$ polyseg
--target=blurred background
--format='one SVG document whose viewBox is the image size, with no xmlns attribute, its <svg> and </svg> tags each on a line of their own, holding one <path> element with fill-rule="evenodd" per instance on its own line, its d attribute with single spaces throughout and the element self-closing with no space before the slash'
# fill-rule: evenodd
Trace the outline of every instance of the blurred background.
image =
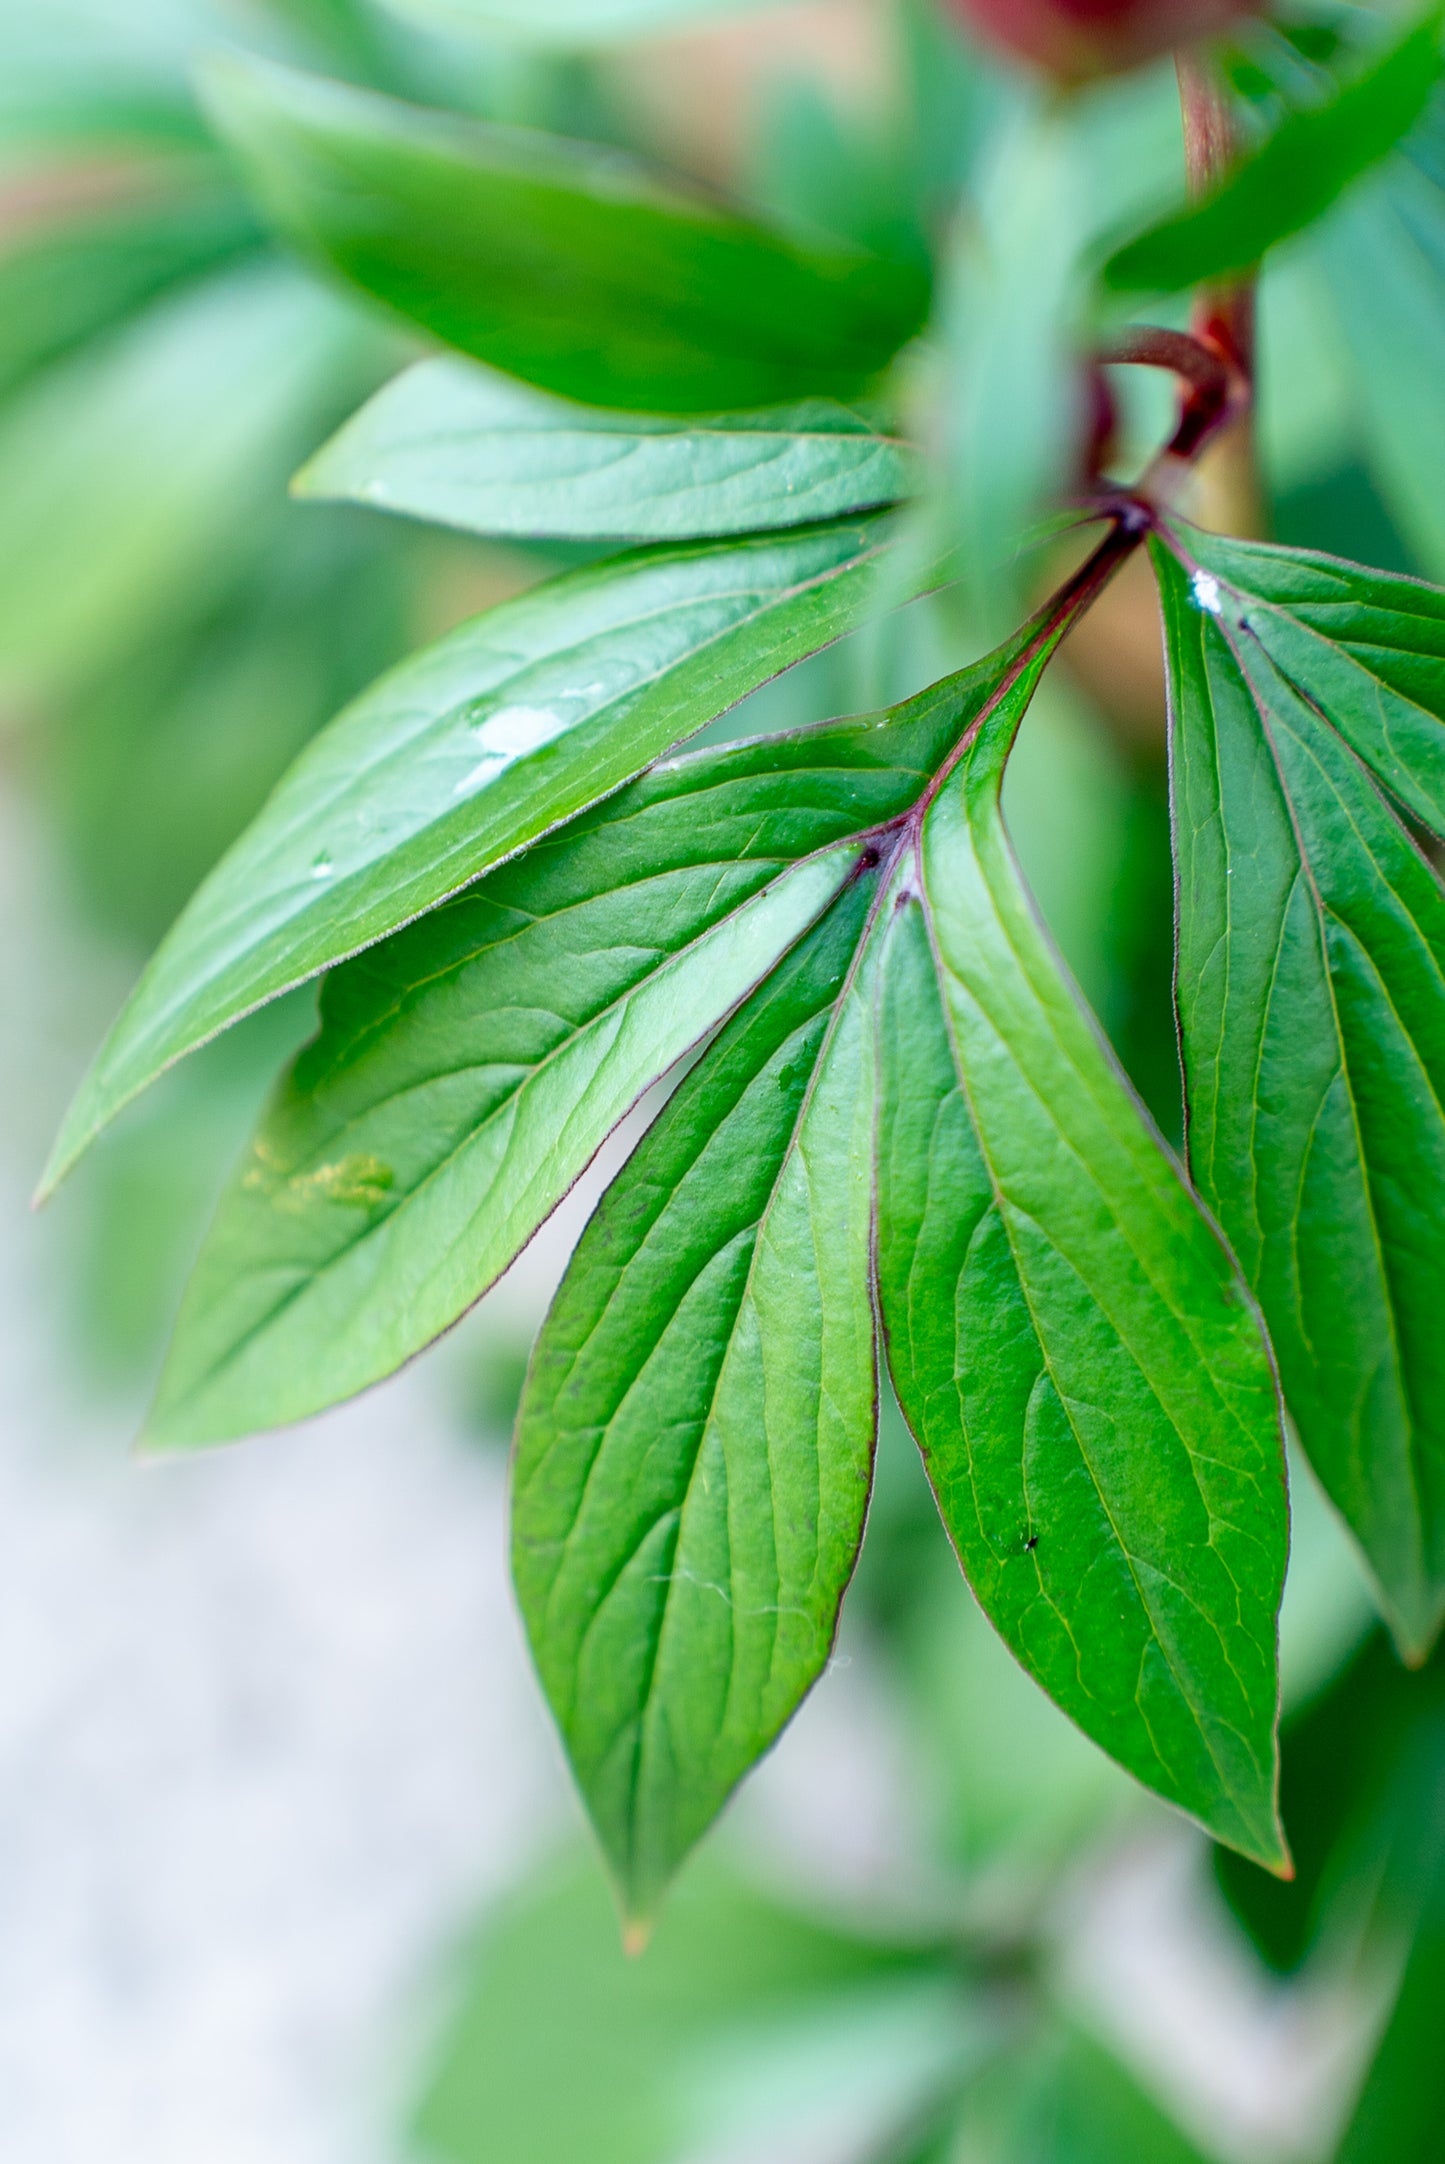
<svg viewBox="0 0 1445 2164">
<path fill-rule="evenodd" d="M 768 687 L 720 728 L 737 735 L 896 699 L 978 650 L 1006 578 L 979 540 L 989 506 L 1038 486 L 1047 389 L 1010 361 L 1061 300 L 1088 236 L 1178 184 L 1178 111 L 1168 66 L 1103 87 L 1060 116 L 924 0 L 664 7 L 512 8 L 574 31 L 550 41 L 482 29 L 462 0 L 0 0 L 0 1706 L 0 2154 L 13 2164 L 856 2164 L 1386 2164 L 1445 2155 L 1445 1671 L 1404 1675 L 1381 1641 L 1348 1546 L 1301 1471 L 1285 1622 L 1285 1810 L 1301 1876 L 1280 1889 L 1143 1796 L 1030 1687 L 972 1608 L 896 1412 L 887 1412 L 869 1540 L 835 1662 L 801 1716 L 684 1878 L 649 1956 L 629 1964 L 524 1656 L 505 1567 L 505 1452 L 527 1348 L 605 1166 L 458 1332 L 395 1382 L 308 1428 L 181 1464 L 137 1465 L 128 1448 L 205 1215 L 281 1057 L 309 1031 L 310 995 L 283 1001 L 184 1066 L 123 1121 L 43 1219 L 26 1202 L 66 1098 L 151 944 L 308 735 L 390 660 L 577 556 L 477 543 L 354 509 L 288 502 L 288 476 L 416 347 L 267 239 L 188 89 L 197 53 L 238 44 L 431 103 L 642 148 L 778 219 L 937 265 L 936 333 L 903 389 L 951 464 L 969 561 L 962 600 L 918 604 Z M 1401 267 L 1394 162 L 1265 278 L 1259 485 L 1216 473 L 1233 522 L 1445 580 L 1445 440 L 1405 424 L 1436 401 L 1445 328 L 1445 204 L 1438 127 L 1411 151 L 1412 245 L 1434 278 Z M 1009 814 L 1024 864 L 1060 945 L 1166 1134 L 1181 1127 L 1169 992 L 1171 899 L 1158 630 L 1147 585 L 1120 585 L 1036 703 L 1009 776 Z M 1123 466 L 1168 425 L 1167 395 L 1139 374 L 1117 384 Z M 1261 33 L 1235 66 L 1248 96 L 1321 48 Z M 598 43 L 593 28 L 631 13 L 636 36 Z M 1362 262 L 1370 308 L 1339 305 Z M 1048 246 L 1067 202 L 1073 253 Z"/>
</svg>

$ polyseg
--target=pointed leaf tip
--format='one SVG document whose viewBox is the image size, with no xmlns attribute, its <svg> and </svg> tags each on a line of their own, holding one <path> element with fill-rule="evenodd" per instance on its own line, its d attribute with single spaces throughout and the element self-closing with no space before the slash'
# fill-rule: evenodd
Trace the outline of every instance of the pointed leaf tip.
<svg viewBox="0 0 1445 2164">
<path fill-rule="evenodd" d="M 1172 694 L 1171 782 L 1181 898 L 1177 980 L 1193 1178 L 1232 1244 L 1268 1324 L 1289 1409 L 1315 1473 L 1358 1542 L 1404 1660 L 1422 1662 L 1436 1642 L 1445 1600 L 1445 1332 L 1445 888 L 1393 806 L 1398 802 L 1438 833 L 1445 825 L 1445 591 L 1308 552 L 1225 540 L 1178 524 L 1156 547 Z"/>
<path fill-rule="evenodd" d="M 655 1921 L 651 1918 L 631 1917 L 624 1922 L 621 1936 L 623 1952 L 629 1960 L 640 1959 L 647 1951 L 655 1931 Z"/>
<path fill-rule="evenodd" d="M 1221 1840 L 1277 1870 L 1286 1854 L 1276 1812 L 1277 1619 L 1288 1543 L 1281 1407 L 1259 1321 L 1232 1264 L 1062 975 L 1024 893 L 1000 820 L 998 785 L 1011 727 L 984 732 L 928 817 L 905 906 L 894 914 L 881 973 L 878 1277 L 889 1360 L 902 1407 L 921 1446 L 941 1511 L 978 1601 L 1023 1666 L 1099 1746 Z"/>
</svg>

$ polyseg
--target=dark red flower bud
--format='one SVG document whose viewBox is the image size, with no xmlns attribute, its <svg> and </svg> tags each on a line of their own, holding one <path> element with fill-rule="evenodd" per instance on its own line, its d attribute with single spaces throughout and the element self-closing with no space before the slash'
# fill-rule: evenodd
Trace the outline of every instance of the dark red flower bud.
<svg viewBox="0 0 1445 2164">
<path fill-rule="evenodd" d="M 954 12 L 985 39 L 1069 82 L 1121 71 L 1157 55 L 1217 33 L 1249 8 L 1249 0 L 948 0 Z"/>
</svg>

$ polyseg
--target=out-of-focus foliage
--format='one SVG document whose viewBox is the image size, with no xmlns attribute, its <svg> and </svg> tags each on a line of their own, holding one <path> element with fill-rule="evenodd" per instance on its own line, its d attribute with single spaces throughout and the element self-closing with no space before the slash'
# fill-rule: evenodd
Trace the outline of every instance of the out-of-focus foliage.
<svg viewBox="0 0 1445 2164">
<path fill-rule="evenodd" d="M 347 509 L 287 506 L 285 478 L 414 349 L 377 315 L 293 267 L 263 234 L 189 95 L 184 62 L 238 24 L 199 5 L 117 12 L 0 0 L 14 61 L 0 78 L 0 682 L 88 907 L 112 934 L 149 941 L 313 732 L 385 664 L 458 611 L 437 595 L 439 569 L 495 596 L 518 562 L 445 557 L 417 530 Z M 927 1832 L 925 1931 L 899 1887 L 867 1914 L 808 1915 L 722 1871 L 685 1881 L 645 1963 L 625 1965 L 595 1872 L 580 1866 L 523 1890 L 464 1960 L 458 2017 L 419 2120 L 422 2151 L 459 2164 L 667 2164 L 705 2144 L 866 2134 L 878 2164 L 1175 2164 L 1203 2157 L 1142 2079 L 1086 2031 L 1050 1965 L 1063 1888 L 1107 1859 L 1155 1810 L 1023 1677 L 967 1601 L 891 1412 L 856 1606 L 904 1712 Z M 773 85 L 735 176 L 761 215 L 785 220 L 801 250 L 873 249 L 912 281 L 933 261 L 948 299 L 897 386 L 900 416 L 948 414 L 950 488 L 930 505 L 913 563 L 971 537 L 965 616 L 922 603 L 756 692 L 722 735 L 891 703 L 977 652 L 976 623 L 1037 578 L 1029 525 L 1074 476 L 1084 409 L 1069 398 L 1100 236 L 1166 210 L 1179 149 L 1167 76 L 1152 73 L 1049 115 L 942 26 L 925 0 L 898 0 L 891 95 L 862 117 L 805 78 Z M 1284 1730 L 1284 1817 L 1300 1866 L 1293 1889 L 1222 1862 L 1227 1896 L 1268 1963 L 1384 2006 L 1383 2038 L 1339 2153 L 1342 2164 L 1424 2159 L 1438 2109 L 1441 1749 L 1438 1663 L 1409 1677 L 1381 1639 L 1346 1653 L 1360 1601 L 1349 1567 L 1299 1510 L 1285 1655 L 1313 1685 Z M 1434 112 L 1311 232 L 1268 260 L 1262 291 L 1264 484 L 1281 537 L 1445 576 L 1445 460 L 1436 366 L 1445 338 L 1445 136 Z M 1165 1131 L 1178 1132 L 1179 1089 L 1168 1001 L 1170 878 L 1161 742 L 1083 662 L 1029 714 L 1005 796 L 1024 867 L 1067 958 Z M 280 0 L 245 17 L 247 46 L 375 90 L 652 150 L 610 70 L 552 49 L 705 10 L 411 0 Z M 305 1000 L 169 1081 L 100 1165 L 101 1235 L 90 1279 L 113 1342 L 148 1344 L 163 1299 L 135 1266 L 137 1223 L 152 1212 L 167 1256 L 188 1246 L 220 1139 L 310 1010 Z M 1267 130 L 1359 68 L 1371 27 L 1347 15 L 1324 41 L 1253 30 L 1236 68 Z M 1121 466 L 1158 431 L 1148 400 L 1122 390 Z M 545 55 L 493 39 L 503 17 L 546 35 Z M 557 530 L 519 496 L 512 535 Z M 417 25 L 483 34 L 442 43 Z M 963 180 L 980 215 L 956 216 Z"/>
<path fill-rule="evenodd" d="M 1208 196 L 1117 250 L 1104 266 L 1104 283 L 1119 292 L 1172 292 L 1249 269 L 1270 249 L 1316 221 L 1360 175 L 1383 159 L 1421 119 L 1445 64 L 1441 49 L 1442 14 L 1433 8 L 1372 66 L 1321 103 L 1293 110 L 1252 157 L 1244 159 Z"/>
</svg>

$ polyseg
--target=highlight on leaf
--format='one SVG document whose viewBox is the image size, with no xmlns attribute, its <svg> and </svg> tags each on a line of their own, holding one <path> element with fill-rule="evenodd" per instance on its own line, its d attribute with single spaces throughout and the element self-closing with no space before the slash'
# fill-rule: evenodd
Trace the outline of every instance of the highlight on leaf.
<svg viewBox="0 0 1445 2164">
<path fill-rule="evenodd" d="M 42 1196 L 54 1188 L 105 1125 L 167 1067 L 258 1006 L 408 922 L 629 777 L 779 671 L 864 622 L 879 602 L 880 559 L 896 538 L 886 514 L 717 546 L 654 548 L 560 577 L 471 621 L 385 676 L 322 731 L 284 776 L 257 819 L 199 889 L 149 964 L 70 1107 L 41 1184 Z"/>
</svg>

